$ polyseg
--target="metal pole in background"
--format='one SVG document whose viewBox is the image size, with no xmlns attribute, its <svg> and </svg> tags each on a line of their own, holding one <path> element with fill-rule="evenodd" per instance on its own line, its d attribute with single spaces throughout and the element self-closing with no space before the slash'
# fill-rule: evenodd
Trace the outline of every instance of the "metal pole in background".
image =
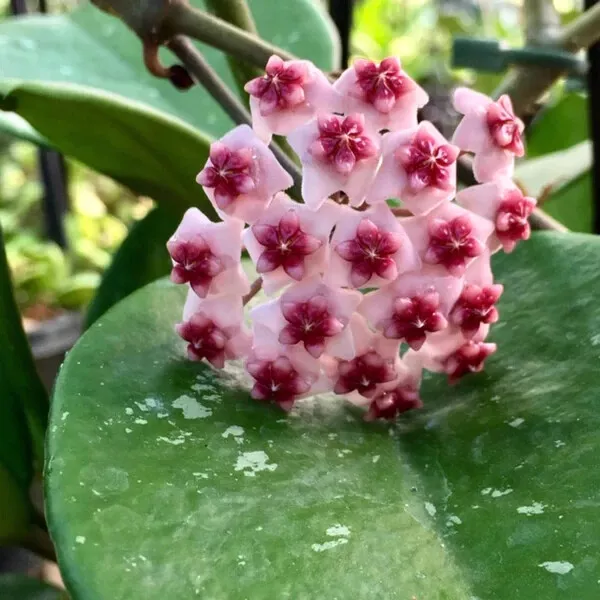
<svg viewBox="0 0 600 600">
<path fill-rule="evenodd" d="M 64 217 L 68 209 L 68 198 L 66 164 L 63 156 L 58 152 L 45 148 L 40 148 L 38 152 L 40 172 L 44 191 L 42 202 L 46 234 L 52 240 L 64 249 L 67 245 L 66 234 L 64 224 Z M 11 0 L 10 5 L 13 14 L 20 15 L 27 13 L 27 6 L 25 0 Z M 47 7 L 45 0 L 40 0 L 39 9 L 45 12 Z"/>
<path fill-rule="evenodd" d="M 347 67 L 350 54 L 350 34 L 352 26 L 353 4 L 353 0 L 329 0 L 329 12 L 339 32 L 341 43 L 341 66 L 343 70 Z"/>
<path fill-rule="evenodd" d="M 592 195 L 594 211 L 593 222 L 594 232 L 600 234 L 600 117 L 600 43 L 597 43 L 588 48 L 587 54 L 588 64 L 588 96 L 589 118 L 590 136 L 592 143 L 593 158 L 592 175 Z M 585 9 L 587 10 L 596 4 L 598 0 L 585 0 Z"/>
</svg>

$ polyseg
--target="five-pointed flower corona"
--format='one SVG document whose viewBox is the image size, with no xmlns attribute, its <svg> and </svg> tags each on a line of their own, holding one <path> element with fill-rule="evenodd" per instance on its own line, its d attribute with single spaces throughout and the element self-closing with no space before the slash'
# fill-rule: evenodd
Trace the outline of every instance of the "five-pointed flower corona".
<svg viewBox="0 0 600 600">
<path fill-rule="evenodd" d="M 189 289 L 182 320 L 175 329 L 185 343 L 188 358 L 222 369 L 235 360 L 244 362 L 253 399 L 274 403 L 287 411 L 307 396 L 319 394 L 339 395 L 365 408 L 365 420 L 391 419 L 422 405 L 419 392 L 423 369 L 446 374 L 451 383 L 480 370 L 497 345 L 486 341 L 491 326 L 499 319 L 498 303 L 504 287 L 493 280 L 490 258 L 497 251 L 510 252 L 531 234 L 528 219 L 536 204 L 510 181 L 515 158 L 523 155 L 522 123 L 515 115 L 508 96 L 495 101 L 470 90 L 459 88 L 454 95 L 455 108 L 464 115 L 450 143 L 430 122 L 417 122 L 417 112 L 427 101 L 427 95 L 403 70 L 394 56 L 379 63 L 359 59 L 334 82 L 307 60 L 286 60 L 272 56 L 263 75 L 247 83 L 253 126 L 240 125 L 211 145 L 208 160 L 196 178 L 222 222 L 212 222 L 196 208 L 189 209 L 167 246 L 172 262 L 171 281 Z M 302 168 L 301 195 L 296 188 L 286 194 L 293 181 L 268 146 L 274 134 L 286 136 Z M 461 151 L 474 153 L 474 173 L 479 184 L 456 192 L 456 162 Z M 256 279 L 251 286 L 247 274 L 254 270 Z M 244 249 L 251 261 L 241 262 Z"/>
</svg>

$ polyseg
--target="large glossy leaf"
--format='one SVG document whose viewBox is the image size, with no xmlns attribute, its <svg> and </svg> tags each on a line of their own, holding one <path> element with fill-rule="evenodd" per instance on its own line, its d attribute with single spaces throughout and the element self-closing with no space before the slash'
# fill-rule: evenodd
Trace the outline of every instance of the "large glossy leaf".
<svg viewBox="0 0 600 600">
<path fill-rule="evenodd" d="M 169 273 L 171 266 L 171 262 L 166 247 L 166 241 L 176 229 L 181 216 L 173 211 L 159 207 L 154 209 L 140 221 L 135 224 L 115 255 L 86 314 L 86 329 L 113 305 L 137 289 Z"/>
<path fill-rule="evenodd" d="M 0 597 L 3 600 L 59 600 L 62 596 L 60 591 L 52 587 L 41 581 L 21 575 L 16 575 L 8 574 L 6 575 L 0 575 Z"/>
<path fill-rule="evenodd" d="M 520 169 L 528 170 L 533 162 L 532 172 L 535 172 L 535 190 L 544 189 L 544 210 L 574 231 L 593 232 L 593 201 L 591 181 L 591 150 L 583 151 L 584 146 L 583 142 L 589 138 L 588 115 L 589 110 L 587 95 L 573 92 L 564 95 L 544 109 L 528 131 L 527 146 L 527 160 Z"/>
<path fill-rule="evenodd" d="M 600 451 L 597 366 L 600 355 L 600 312 L 598 308 L 600 240 L 585 235 L 537 234 L 510 256 L 496 256 L 495 268 L 506 288 L 493 338 L 501 346 L 485 371 L 450 389 L 440 376 L 427 378 L 423 392 L 427 408 L 394 426 L 363 423 L 357 413 L 338 401 L 310 400 L 289 416 L 250 400 L 237 371 L 223 377 L 184 359 L 182 345 L 171 332 L 185 298 L 182 290 L 162 281 L 137 292 L 93 325 L 70 354 L 62 370 L 54 397 L 46 479 L 49 521 L 63 573 L 74 600 L 192 598 L 419 598 L 430 599 L 507 598 L 518 600 L 596 597 L 598 586 L 596 557 L 600 549 L 600 524 L 597 513 L 600 473 L 595 465 Z"/>
</svg>

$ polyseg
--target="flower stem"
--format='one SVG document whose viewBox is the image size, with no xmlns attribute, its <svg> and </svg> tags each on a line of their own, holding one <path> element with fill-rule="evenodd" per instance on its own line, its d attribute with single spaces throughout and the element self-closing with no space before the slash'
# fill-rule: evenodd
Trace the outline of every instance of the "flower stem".
<svg viewBox="0 0 600 600">
<path fill-rule="evenodd" d="M 243 305 L 245 306 L 262 288 L 263 281 L 262 277 L 258 277 L 251 285 L 251 288 L 248 294 L 243 297 Z"/>
<path fill-rule="evenodd" d="M 252 65 L 262 69 L 270 57 L 275 54 L 284 60 L 290 60 L 296 58 L 286 51 L 271 44 L 254 35 L 212 15 L 194 8 L 186 3 L 175 3 L 169 10 L 164 23 L 165 29 L 173 35 L 182 34 L 187 35 L 208 44 Z"/>
<path fill-rule="evenodd" d="M 179 59 L 194 78 L 202 85 L 227 113 L 235 123 L 252 125 L 250 115 L 241 102 L 225 84 L 219 76 L 188 38 L 181 36 L 176 36 L 167 43 L 169 48 Z M 292 176 L 296 189 L 300 190 L 302 174 L 300 170 L 294 162 L 275 144 L 271 144 L 270 148 L 280 163 Z"/>
<path fill-rule="evenodd" d="M 205 0 L 208 7 L 216 16 L 245 31 L 255 36 L 259 35 L 252 15 L 246 0 Z M 259 70 L 231 55 L 228 55 L 227 59 L 241 94 L 245 95 L 244 87 L 245 83 L 261 74 Z"/>
</svg>

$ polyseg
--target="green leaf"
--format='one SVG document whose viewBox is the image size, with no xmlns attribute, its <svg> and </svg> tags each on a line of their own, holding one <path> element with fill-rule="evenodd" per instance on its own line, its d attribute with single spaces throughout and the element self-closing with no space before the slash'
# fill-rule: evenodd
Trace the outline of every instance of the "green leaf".
<svg viewBox="0 0 600 600">
<path fill-rule="evenodd" d="M 27 537 L 30 523 L 31 510 L 27 492 L 2 462 L 6 456 L 2 456 L 0 464 L 0 544 L 4 545 L 17 544 Z M 19 452 L 18 446 L 11 451 Z M 3 423 L 3 434 L 6 429 Z M 4 600 L 4 596 L 0 593 L 0 597 Z"/>
<path fill-rule="evenodd" d="M 0 111 L 0 134 L 7 134 L 38 145 L 47 145 L 47 141 L 42 138 L 25 120 L 16 113 Z"/>
<path fill-rule="evenodd" d="M 519 165 L 516 172 L 517 179 L 521 171 L 530 169 L 534 172 L 536 181 L 534 187 L 539 191 L 544 190 L 547 195 L 543 208 L 552 216 L 574 231 L 593 232 L 593 199 L 591 183 L 591 166 L 592 162 L 589 138 L 588 115 L 589 110 L 587 95 L 573 92 L 565 94 L 545 108 L 529 129 L 527 141 L 527 161 Z"/>
<path fill-rule="evenodd" d="M 560 150 L 564 150 L 589 138 L 588 115 L 588 100 L 585 94 L 572 92 L 563 94 L 559 99 L 543 109 L 527 132 L 527 157 L 532 158 Z"/>
<path fill-rule="evenodd" d="M 592 175 L 589 171 L 577 177 L 551 194 L 549 198 L 544 204 L 544 208 L 555 218 L 566 225 L 570 230 L 586 232 L 593 230 L 594 209 L 592 200 L 593 196 Z"/>
<path fill-rule="evenodd" d="M 224 376 L 185 359 L 183 346 L 171 329 L 179 318 L 186 291 L 161 281 L 135 293 L 92 326 L 69 355 L 58 380 L 52 410 L 46 483 L 49 522 L 64 576 L 74 600 L 112 598 L 406 598 L 446 599 L 489 598 L 594 598 L 598 590 L 595 557 L 600 550 L 600 525 L 597 514 L 600 473 L 596 467 L 600 447 L 597 366 L 600 355 L 600 313 L 598 306 L 600 239 L 586 235 L 541 233 L 509 255 L 495 256 L 496 273 L 506 290 L 501 302 L 502 321 L 492 330 L 499 349 L 482 374 L 472 376 L 451 389 L 439 375 L 426 379 L 423 394 L 427 408 L 401 420 L 397 426 L 363 423 L 358 412 L 335 399 L 306 401 L 290 416 L 250 399 L 236 370 Z"/>
<path fill-rule="evenodd" d="M 12 574 L 0 575 L 0 597 L 4 600 L 59 600 L 61 597 L 61 591 L 52 587 L 42 581 L 21 575 Z"/>
<path fill-rule="evenodd" d="M 137 289 L 169 273 L 172 264 L 166 249 L 166 241 L 172 235 L 181 219 L 181 215 L 160 207 L 153 210 L 140 221 L 136 223 L 114 257 L 110 267 L 105 274 L 94 299 L 87 312 L 85 328 L 88 327 L 113 305 Z"/>
<path fill-rule="evenodd" d="M 209 139 L 183 121 L 142 104 L 97 89 L 46 83 L 30 83 L 26 85 L 5 83 L 3 105 L 14 108 L 63 152 L 110 176 L 138 192 L 152 197 L 182 211 L 191 204 L 197 204 L 207 215 L 214 215 L 211 205 L 199 186 L 195 182 L 195 176 L 208 155 Z M 0 83 L 0 104 L 2 88 Z"/>
<path fill-rule="evenodd" d="M 0 226 L 0 331 L 2 335 L 0 347 L 0 463 L 4 464 L 21 487 L 27 490 L 32 473 L 31 456 L 32 448 L 35 457 L 41 466 L 43 458 L 43 447 L 45 430 L 47 422 L 48 400 L 44 387 L 37 373 L 27 338 L 22 326 L 20 314 L 13 295 L 10 274 L 4 248 L 4 239 Z M 28 434 L 24 419 L 29 427 L 30 435 Z"/>
<path fill-rule="evenodd" d="M 591 143 L 586 140 L 564 150 L 559 150 L 518 164 L 515 170 L 514 179 L 530 196 L 538 197 L 550 189 L 555 191 L 568 184 L 581 175 L 589 171 L 593 161 Z"/>
</svg>

